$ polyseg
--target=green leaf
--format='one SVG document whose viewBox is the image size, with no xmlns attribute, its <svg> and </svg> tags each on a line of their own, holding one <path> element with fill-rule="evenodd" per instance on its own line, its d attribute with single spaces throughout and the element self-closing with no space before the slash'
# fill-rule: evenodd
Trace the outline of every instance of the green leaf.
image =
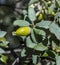
<svg viewBox="0 0 60 65">
<path fill-rule="evenodd" d="M 27 51 L 24 49 L 22 49 L 21 53 L 21 57 L 25 57 L 26 56 L 25 52 Z"/>
<path fill-rule="evenodd" d="M 1 47 L 0 50 L 0 55 L 4 53 L 5 52 Z"/>
<path fill-rule="evenodd" d="M 57 46 L 56 48 L 56 52 L 60 52 L 60 46 Z"/>
<path fill-rule="evenodd" d="M 52 63 L 48 62 L 47 65 L 50 65 Z"/>
<path fill-rule="evenodd" d="M 56 59 L 56 65 L 60 65 L 60 56 L 57 56 Z"/>
<path fill-rule="evenodd" d="M 36 20 L 36 16 L 34 8 L 30 7 L 28 9 L 28 16 L 29 18 L 32 22 Z"/>
<path fill-rule="evenodd" d="M 27 13 L 27 11 L 25 10 L 23 10 L 23 14 L 26 15 Z"/>
<path fill-rule="evenodd" d="M 7 40 L 3 37 L 0 37 L 0 41 L 5 41 Z"/>
<path fill-rule="evenodd" d="M 10 42 L 6 41 L 2 41 L 2 43 L 0 43 L 1 48 L 2 47 L 4 47 L 8 48 L 8 43 Z"/>
<path fill-rule="evenodd" d="M 60 40 L 60 27 L 58 27 L 58 25 L 54 23 L 51 24 L 49 29 L 51 33 L 55 34 L 55 36 L 58 37 L 56 38 Z"/>
<path fill-rule="evenodd" d="M 51 4 L 50 8 L 48 13 L 50 14 L 54 11 L 55 7 L 55 4 Z"/>
<path fill-rule="evenodd" d="M 46 65 L 55 65 L 55 62 L 51 61 L 49 63 L 48 61 Z"/>
<path fill-rule="evenodd" d="M 60 12 L 57 12 L 55 16 L 55 18 L 56 20 L 59 16 L 60 18 Z"/>
<path fill-rule="evenodd" d="M 46 33 L 42 30 L 35 28 L 34 29 L 35 33 L 43 36 L 46 36 Z"/>
<path fill-rule="evenodd" d="M 4 37 L 5 36 L 7 32 L 3 31 L 0 31 L 0 37 Z"/>
<path fill-rule="evenodd" d="M 56 0 L 59 6 L 60 6 L 60 0 Z"/>
<path fill-rule="evenodd" d="M 34 65 L 35 64 L 37 63 L 37 57 L 39 56 L 35 55 L 32 55 L 32 59 Z"/>
<path fill-rule="evenodd" d="M 41 56 L 46 57 L 48 56 L 47 52 L 43 52 L 45 53 Z"/>
<path fill-rule="evenodd" d="M 60 46 L 58 46 L 53 40 L 52 43 L 52 49 L 57 52 L 60 52 Z M 56 57 L 56 52 L 55 55 Z"/>
<path fill-rule="evenodd" d="M 2 55 L 0 59 L 0 60 L 6 64 L 7 62 L 7 57 L 4 55 Z"/>
<path fill-rule="evenodd" d="M 18 26 L 29 26 L 30 25 L 28 21 L 22 20 L 15 20 L 13 24 L 13 25 Z"/>
<path fill-rule="evenodd" d="M 39 0 L 30 0 L 29 5 L 30 5 L 38 1 Z"/>
<path fill-rule="evenodd" d="M 38 27 L 41 27 L 47 29 L 48 29 L 51 23 L 51 21 L 45 21 L 43 20 L 35 25 Z"/>
<path fill-rule="evenodd" d="M 45 46 L 41 43 L 37 44 L 34 48 L 34 49 L 39 51 L 43 51 L 47 50 L 47 47 Z"/>
<path fill-rule="evenodd" d="M 31 37 L 33 41 L 33 42 L 37 43 L 36 39 L 33 28 L 31 31 Z"/>
<path fill-rule="evenodd" d="M 26 42 L 26 46 L 30 48 L 34 48 L 37 44 L 33 43 L 30 38 L 31 37 L 27 37 Z"/>
<path fill-rule="evenodd" d="M 7 41 L 6 40 L 4 37 L 0 37 L 0 42 L 1 40 L 0 46 L 3 47 L 9 47 L 7 46 L 9 42 Z"/>
<path fill-rule="evenodd" d="M 60 12 L 57 12 L 55 16 L 55 20 L 58 20 L 56 21 L 60 23 Z"/>
<path fill-rule="evenodd" d="M 53 40 L 52 42 L 52 49 L 55 50 L 57 46 L 55 42 Z"/>
</svg>

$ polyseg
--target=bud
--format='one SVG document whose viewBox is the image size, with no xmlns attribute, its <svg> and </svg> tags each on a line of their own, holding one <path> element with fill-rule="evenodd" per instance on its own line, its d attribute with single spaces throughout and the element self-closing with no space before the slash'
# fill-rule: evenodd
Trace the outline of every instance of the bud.
<svg viewBox="0 0 60 65">
<path fill-rule="evenodd" d="M 56 13 L 53 11 L 51 14 L 54 16 Z"/>
<path fill-rule="evenodd" d="M 39 14 L 38 19 L 38 20 L 42 20 L 43 18 L 43 14 Z"/>
</svg>

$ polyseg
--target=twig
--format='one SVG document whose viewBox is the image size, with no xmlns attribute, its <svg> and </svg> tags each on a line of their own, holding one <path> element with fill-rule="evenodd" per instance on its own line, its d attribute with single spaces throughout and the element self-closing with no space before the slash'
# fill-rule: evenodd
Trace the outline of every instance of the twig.
<svg viewBox="0 0 60 65">
<path fill-rule="evenodd" d="M 10 50 L 8 51 L 3 52 L 3 54 L 10 54 L 12 52 Z M 21 52 L 21 49 L 14 49 L 14 52 Z"/>
<path fill-rule="evenodd" d="M 11 64 L 14 65 L 16 64 L 16 61 L 18 63 L 19 62 L 19 58 L 16 58 L 14 62 Z"/>
<path fill-rule="evenodd" d="M 49 60 L 56 61 L 55 58 L 54 58 L 47 56 L 49 57 L 40 57 L 40 58 Z"/>
</svg>

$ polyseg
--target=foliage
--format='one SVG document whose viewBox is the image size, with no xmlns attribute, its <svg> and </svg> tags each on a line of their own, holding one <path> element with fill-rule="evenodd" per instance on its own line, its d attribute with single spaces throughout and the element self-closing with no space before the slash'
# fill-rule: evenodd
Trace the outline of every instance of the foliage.
<svg viewBox="0 0 60 65">
<path fill-rule="evenodd" d="M 19 1 L 14 0 L 14 1 L 11 0 L 11 3 L 15 2 L 13 3 L 15 3 L 14 7 L 15 6 L 14 10 L 11 6 L 10 8 L 6 6 L 1 6 L 0 7 L 1 7 L 0 10 L 0 61 L 5 64 L 8 64 L 8 62 L 12 62 L 12 61 L 14 62 L 9 65 L 13 64 L 12 65 L 14 64 L 15 65 L 16 63 L 20 65 L 20 64 L 23 65 L 59 65 L 60 63 L 60 0 L 31 0 L 28 2 L 27 0 Z M 15 31 L 19 28 L 21 27 L 21 29 L 24 27 L 28 27 L 30 28 L 29 32 L 30 32 L 28 36 L 27 34 L 24 36 L 19 36 L 21 35 L 17 36 L 16 34 L 16 36 L 12 34 Z M 24 29 L 19 31 L 23 31 L 23 33 L 27 33 L 26 32 L 28 33 L 28 31 L 24 31 Z M 42 17 L 39 17 L 40 13 Z M 10 4 L 9 6 L 13 5 L 14 4 Z M 18 62 L 17 61 L 17 57 L 18 59 L 19 57 Z M 4 4 L 6 5 L 8 3 Z M 9 61 L 7 60 L 10 59 Z M 38 19 L 39 18 L 41 19 Z"/>
</svg>

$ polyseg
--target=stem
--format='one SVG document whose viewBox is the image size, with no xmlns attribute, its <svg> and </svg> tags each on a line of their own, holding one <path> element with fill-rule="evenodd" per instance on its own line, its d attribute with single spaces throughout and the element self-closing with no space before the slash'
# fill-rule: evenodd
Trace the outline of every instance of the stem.
<svg viewBox="0 0 60 65">
<path fill-rule="evenodd" d="M 24 17 L 24 21 L 26 19 L 27 15 L 25 15 Z"/>
<path fill-rule="evenodd" d="M 16 58 L 14 62 L 13 61 L 12 65 L 15 65 L 17 61 L 18 62 L 19 62 L 19 58 Z"/>
<path fill-rule="evenodd" d="M 2 54 L 11 54 L 11 53 L 10 49 L 9 51 L 6 51 Z M 21 49 L 14 49 L 14 52 L 21 52 Z"/>
</svg>

